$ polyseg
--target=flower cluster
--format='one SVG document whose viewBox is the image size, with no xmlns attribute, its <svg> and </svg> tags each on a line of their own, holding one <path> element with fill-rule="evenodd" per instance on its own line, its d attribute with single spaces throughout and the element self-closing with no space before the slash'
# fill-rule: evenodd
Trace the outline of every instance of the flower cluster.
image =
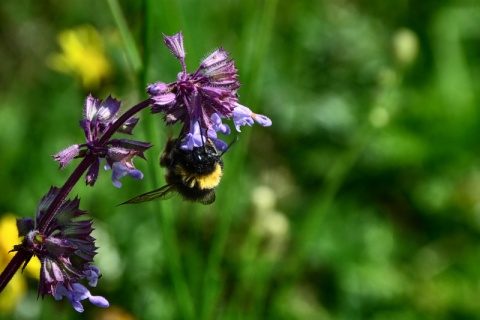
<svg viewBox="0 0 480 320">
<path fill-rule="evenodd" d="M 167 126 L 179 122 L 183 124 L 178 140 L 182 149 L 187 153 L 212 141 L 217 149 L 223 152 L 228 149 L 228 145 L 218 137 L 218 133 L 226 135 L 230 134 L 230 127 L 222 121 L 231 118 L 235 128 L 238 132 L 242 126 L 251 125 L 256 122 L 263 126 L 270 126 L 273 122 L 267 117 L 253 112 L 247 107 L 239 104 L 237 92 L 240 86 L 236 67 L 228 52 L 221 48 L 215 50 L 202 60 L 197 70 L 187 74 L 182 32 L 172 36 L 164 36 L 164 43 L 181 64 L 182 70 L 177 77 L 177 81 L 170 83 L 157 82 L 146 87 L 150 98 L 141 102 L 129 109 L 123 115 L 118 116 L 121 103 L 110 96 L 104 101 L 88 95 L 84 105 L 84 113 L 80 125 L 85 135 L 85 143 L 72 145 L 53 155 L 54 160 L 59 162 L 61 170 L 75 158 L 84 158 L 61 189 L 52 186 L 50 191 L 42 198 L 36 212 L 35 219 L 27 218 L 17 219 L 17 228 L 20 236 L 24 237 L 21 244 L 14 246 L 15 256 L 0 275 L 0 293 L 23 263 L 25 268 L 33 254 L 41 261 L 41 269 L 39 287 L 39 296 L 51 295 L 58 300 L 66 296 L 76 310 L 82 313 L 83 307 L 80 301 L 87 299 L 95 305 L 108 308 L 109 302 L 101 296 L 93 296 L 90 292 L 80 281 L 86 280 L 91 287 L 96 286 L 100 273 L 99 269 L 91 265 L 97 249 L 92 236 L 92 220 L 82 219 L 87 212 L 79 209 L 80 199 L 66 200 L 68 195 L 85 172 L 85 181 L 87 185 L 93 186 L 97 180 L 101 162 L 105 161 L 104 169 L 112 169 L 112 182 L 117 187 L 121 187 L 120 178 L 128 175 L 135 179 L 143 178 L 142 172 L 137 170 L 133 162 L 136 156 L 145 159 L 144 152 L 151 147 L 150 143 L 127 139 L 111 139 L 114 133 L 119 132 L 131 135 L 139 119 L 132 116 L 144 108 L 151 107 L 151 113 L 163 113 Z"/>
<path fill-rule="evenodd" d="M 74 158 L 80 158 L 91 154 L 95 156 L 95 161 L 90 167 L 85 178 L 86 184 L 93 186 L 97 179 L 101 160 L 105 158 L 106 162 L 105 169 L 112 169 L 112 182 L 117 188 L 122 186 L 119 179 L 128 174 L 131 177 L 135 179 L 143 179 L 143 173 L 136 169 L 133 163 L 134 156 L 138 156 L 144 159 L 144 151 L 151 147 L 150 143 L 126 139 L 112 139 L 101 144 L 101 138 L 111 127 L 117 119 L 117 115 L 120 109 L 121 102 L 114 99 L 109 96 L 104 102 L 89 95 L 86 100 L 84 107 L 84 117 L 79 123 L 85 134 L 86 143 L 82 144 L 75 144 L 67 148 L 52 156 L 55 160 L 60 162 L 60 168 L 62 169 Z M 132 135 L 132 131 L 138 122 L 138 118 L 130 118 L 116 131 Z"/>
<path fill-rule="evenodd" d="M 218 138 L 217 133 L 230 134 L 230 129 L 228 125 L 221 123 L 223 119 L 233 118 L 234 126 L 238 132 L 243 125 L 252 125 L 255 121 L 263 126 L 270 126 L 272 122 L 268 117 L 254 113 L 248 108 L 238 103 L 238 96 L 237 91 L 240 87 L 237 77 L 237 70 L 232 59 L 229 59 L 229 53 L 222 48 L 217 49 L 202 60 L 198 69 L 192 73 L 187 73 L 185 62 L 185 54 L 182 32 L 171 36 L 164 36 L 164 43 L 181 64 L 183 70 L 178 74 L 177 81 L 167 84 L 159 81 L 147 87 L 147 92 L 154 102 L 152 113 L 164 113 L 164 119 L 169 126 L 179 121 L 184 123 L 180 136 L 183 141 L 181 148 L 192 151 L 194 147 L 200 147 L 209 137 L 220 151 L 226 151 L 227 143 Z"/>
<path fill-rule="evenodd" d="M 93 230 L 92 225 L 92 220 L 78 219 L 88 213 L 79 209 L 79 198 L 64 201 L 59 208 L 49 228 L 45 231 L 41 232 L 38 224 L 53 200 L 57 195 L 60 189 L 53 187 L 41 200 L 36 212 L 35 220 L 28 218 L 17 219 L 17 226 L 20 236 L 24 237 L 22 244 L 15 246 L 14 251 L 24 250 L 32 253 L 40 259 L 41 267 L 38 296 L 52 295 L 58 300 L 66 296 L 77 311 L 82 312 L 83 308 L 80 301 L 87 298 L 94 304 L 101 307 L 108 307 L 109 303 L 105 298 L 98 296 L 92 296 L 87 288 L 78 282 L 85 278 L 92 287 L 96 286 L 101 270 L 91 265 L 96 252 L 95 239 L 90 235 Z"/>
</svg>

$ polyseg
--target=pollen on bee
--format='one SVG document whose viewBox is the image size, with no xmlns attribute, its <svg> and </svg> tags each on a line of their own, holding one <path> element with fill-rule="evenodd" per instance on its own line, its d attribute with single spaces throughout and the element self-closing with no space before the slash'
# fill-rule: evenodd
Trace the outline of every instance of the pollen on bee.
<svg viewBox="0 0 480 320">
<path fill-rule="evenodd" d="M 213 171 L 207 174 L 202 175 L 188 172 L 183 166 L 179 165 L 175 166 L 175 173 L 183 178 L 184 184 L 189 186 L 189 188 L 193 188 L 197 185 L 199 189 L 213 189 L 218 186 L 221 179 L 223 173 L 221 165 L 217 163 Z"/>
<path fill-rule="evenodd" d="M 222 170 L 221 165 L 217 163 L 214 171 L 207 175 L 201 176 L 197 176 L 196 180 L 198 184 L 200 189 L 213 189 L 218 186 L 219 183 L 221 179 L 223 173 Z"/>
</svg>

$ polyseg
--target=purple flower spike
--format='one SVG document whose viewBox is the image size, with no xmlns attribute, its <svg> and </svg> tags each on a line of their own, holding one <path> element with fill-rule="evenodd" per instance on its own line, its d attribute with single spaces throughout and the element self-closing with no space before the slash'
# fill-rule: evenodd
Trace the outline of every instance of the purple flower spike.
<svg viewBox="0 0 480 320">
<path fill-rule="evenodd" d="M 222 123 L 222 119 L 229 119 L 233 117 L 235 127 L 239 132 L 242 125 L 252 125 L 255 121 L 264 126 L 272 125 L 270 119 L 262 115 L 255 114 L 249 109 L 239 104 L 237 91 L 241 86 L 237 79 L 238 73 L 233 60 L 229 58 L 229 53 L 223 48 L 216 49 L 202 60 L 198 69 L 192 73 L 187 73 L 184 59 L 185 55 L 182 32 L 172 36 L 164 36 L 164 42 L 174 55 L 182 64 L 182 70 L 177 77 L 177 81 L 168 84 L 160 82 L 147 86 L 147 91 L 153 101 L 151 113 L 164 113 L 164 119 L 169 126 L 179 122 L 184 123 L 179 138 L 182 142 L 181 148 L 185 150 L 192 150 L 196 147 L 202 146 L 209 139 L 213 141 L 219 150 L 228 148 L 226 143 L 216 138 L 216 133 L 229 134 L 230 128 Z"/>
</svg>

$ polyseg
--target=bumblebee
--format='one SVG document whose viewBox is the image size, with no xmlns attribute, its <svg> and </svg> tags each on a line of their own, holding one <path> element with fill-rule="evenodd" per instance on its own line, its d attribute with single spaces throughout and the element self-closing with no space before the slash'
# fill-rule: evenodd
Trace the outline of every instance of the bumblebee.
<svg viewBox="0 0 480 320">
<path fill-rule="evenodd" d="M 194 147 L 193 150 L 184 150 L 180 148 L 181 140 L 176 138 L 169 138 L 165 148 L 160 157 L 160 166 L 166 168 L 165 177 L 167 185 L 155 190 L 142 194 L 127 201 L 121 204 L 131 204 L 144 202 L 159 199 L 167 199 L 171 194 L 176 193 L 182 196 L 184 200 L 198 202 L 206 205 L 215 202 L 215 188 L 219 185 L 223 172 L 223 162 L 221 156 L 224 154 L 219 154 L 213 143 L 209 140 L 205 141 L 204 145 L 200 147 Z"/>
</svg>

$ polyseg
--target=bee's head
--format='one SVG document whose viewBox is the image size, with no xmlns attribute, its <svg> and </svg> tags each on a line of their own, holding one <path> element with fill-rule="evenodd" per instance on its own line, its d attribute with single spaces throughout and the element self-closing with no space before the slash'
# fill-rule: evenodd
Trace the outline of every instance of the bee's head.
<svg viewBox="0 0 480 320">
<path fill-rule="evenodd" d="M 206 136 L 208 132 L 205 130 L 204 134 L 199 135 L 201 136 L 202 146 L 194 147 L 190 154 L 190 159 L 193 165 L 200 165 L 198 164 L 212 165 L 218 162 L 222 162 L 221 158 L 222 158 L 223 154 L 228 151 L 231 146 L 238 140 L 238 135 L 226 148 L 222 148 L 221 153 L 218 152 L 214 142 Z"/>
<path fill-rule="evenodd" d="M 202 163 L 210 160 L 216 161 L 220 156 L 217 152 L 216 148 L 214 147 L 210 141 L 208 143 L 204 143 L 201 147 L 195 147 L 192 152 L 192 156 L 195 162 Z"/>
</svg>

